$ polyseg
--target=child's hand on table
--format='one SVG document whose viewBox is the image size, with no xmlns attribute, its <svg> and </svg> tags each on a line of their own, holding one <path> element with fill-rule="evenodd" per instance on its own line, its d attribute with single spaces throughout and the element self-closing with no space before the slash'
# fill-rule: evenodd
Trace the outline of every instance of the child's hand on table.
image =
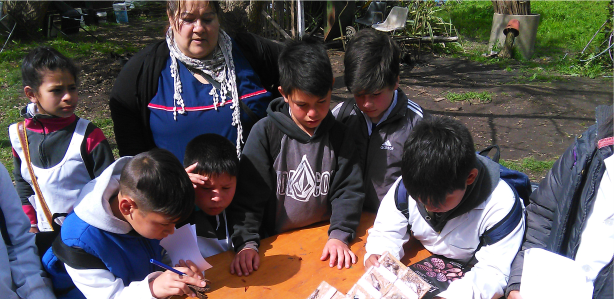
<svg viewBox="0 0 614 299">
<path fill-rule="evenodd" d="M 321 260 L 324 261 L 330 256 L 329 266 L 334 267 L 336 263 L 338 269 L 342 269 L 345 263 L 345 268 L 350 268 L 351 264 L 357 263 L 357 259 L 356 255 L 352 252 L 346 244 L 339 240 L 335 239 L 329 239 L 326 244 L 324 248 L 322 253 Z"/>
<path fill-rule="evenodd" d="M 258 269 L 260 261 L 259 260 L 259 255 L 257 251 L 251 248 L 244 248 L 235 256 L 231 264 L 230 269 L 230 274 L 235 274 L 239 276 L 245 275 L 246 276 Z"/>
<path fill-rule="evenodd" d="M 149 282 L 151 293 L 155 298 L 164 298 L 175 295 L 188 295 L 193 297 L 196 295 L 188 288 L 187 284 L 195 286 L 204 287 L 206 286 L 206 282 L 201 279 L 199 275 L 187 267 L 175 267 L 175 269 L 187 274 L 185 275 L 180 275 L 169 270 L 164 272 Z"/>
<path fill-rule="evenodd" d="M 379 261 L 378 261 L 381 256 L 382 255 L 374 254 L 373 254 L 369 256 L 369 257 L 365 262 L 365 266 L 367 269 L 371 267 L 372 266 L 379 267 Z"/>
</svg>

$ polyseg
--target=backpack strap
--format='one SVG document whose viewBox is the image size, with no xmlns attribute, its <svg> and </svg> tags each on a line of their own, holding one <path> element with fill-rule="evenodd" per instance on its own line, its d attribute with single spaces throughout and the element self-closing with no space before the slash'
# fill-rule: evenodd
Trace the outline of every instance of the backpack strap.
<svg viewBox="0 0 614 299">
<path fill-rule="evenodd" d="M 352 99 L 344 101 L 336 117 L 337 120 L 342 121 L 349 116 L 354 109 L 355 105 L 355 101 L 352 97 Z"/>
<path fill-rule="evenodd" d="M 496 243 L 511 233 L 517 226 L 522 220 L 523 211 L 519 196 L 515 189 L 511 188 L 514 193 L 515 202 L 512 208 L 505 217 L 492 227 L 486 231 L 484 233 L 480 238 L 480 245 L 477 247 L 479 248 L 484 245 L 490 245 Z"/>
<path fill-rule="evenodd" d="M 486 157 L 488 157 L 488 155 L 493 148 L 496 149 L 495 153 L 492 159 L 494 162 L 499 163 L 500 157 L 500 149 L 498 145 L 491 145 L 478 152 L 479 155 Z"/>
<path fill-rule="evenodd" d="M 398 210 L 409 220 L 408 201 L 407 191 L 403 183 L 403 180 L 401 179 L 395 190 L 395 204 Z"/>
<path fill-rule="evenodd" d="M 103 262 L 102 260 L 95 256 L 87 252 L 81 248 L 71 247 L 65 244 L 62 240 L 60 232 L 60 236 L 56 237 L 52 245 L 53 252 L 58 259 L 65 264 L 66 264 L 73 268 L 78 269 L 97 269 L 108 270 L 107 266 Z"/>
</svg>

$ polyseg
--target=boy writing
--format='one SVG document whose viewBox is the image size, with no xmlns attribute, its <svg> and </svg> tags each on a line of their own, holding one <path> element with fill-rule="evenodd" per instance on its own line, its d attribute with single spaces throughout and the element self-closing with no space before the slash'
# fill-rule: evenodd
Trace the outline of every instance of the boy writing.
<svg viewBox="0 0 614 299">
<path fill-rule="evenodd" d="M 329 265 L 349 268 L 352 263 L 356 263 L 356 256 L 349 250 L 348 243 L 354 238 L 356 229 L 359 223 L 364 196 L 362 185 L 362 177 L 350 135 L 345 126 L 336 121 L 329 110 L 333 81 L 332 68 L 324 46 L 314 41 L 304 40 L 289 44 L 279 56 L 280 84 L 279 90 L 283 97 L 272 101 L 267 109 L 268 116 L 255 125 L 246 143 L 240 162 L 237 194 L 229 208 L 231 221 L 234 225 L 233 243 L 237 253 L 231 265 L 231 273 L 248 275 L 259 266 L 258 246 L 261 238 L 330 219 L 329 238 L 323 250 L 321 261 L 330 257 Z"/>
<path fill-rule="evenodd" d="M 181 164 L 172 153 L 162 149 L 155 149 L 132 157 L 123 157 L 109 167 L 97 178 L 86 185 L 80 196 L 81 201 L 65 221 L 60 234 L 43 258 L 44 269 L 51 274 L 56 293 L 63 293 L 65 298 L 164 298 L 174 295 L 195 295 L 186 285 L 205 286 L 195 265 L 188 261 L 189 267 L 177 267 L 184 275 L 179 275 L 170 271 L 158 272 L 149 259 L 161 260 L 163 249 L 159 244 L 159 240 L 174 232 L 175 223 L 188 216 L 192 212 L 194 204 L 194 190 L 189 178 Z"/>
<path fill-rule="evenodd" d="M 184 158 L 184 165 L 195 187 L 195 203 L 199 210 L 195 210 L 186 222 L 196 225 L 197 240 L 201 254 L 204 258 L 232 249 L 225 210 L 232 201 L 236 190 L 239 159 L 236 154 L 235 147 L 229 140 L 222 136 L 215 134 L 204 134 L 196 137 L 187 144 L 186 152 Z"/>
<path fill-rule="evenodd" d="M 447 290 L 437 295 L 443 298 L 497 298 L 503 295 L 510 269 L 510 265 L 522 241 L 524 230 L 524 218 L 510 232 L 497 242 L 482 246 L 481 239 L 485 232 L 497 224 L 513 210 L 515 204 L 521 205 L 510 186 L 501 179 L 499 165 L 487 158 L 476 155 L 471 135 L 466 127 L 451 118 L 433 117 L 422 121 L 415 126 L 404 146 L 401 169 L 403 175 L 393 185 L 382 201 L 373 228 L 369 230 L 366 247 L 365 266 L 378 265 L 377 258 L 386 251 L 398 258 L 403 256 L 403 244 L 408 241 L 410 232 L 432 253 L 467 263 L 475 258 L 478 262 L 462 278 L 452 282 Z M 407 217 L 401 212 L 395 203 L 396 190 L 401 181 L 407 190 Z"/>
<path fill-rule="evenodd" d="M 389 35 L 370 29 L 360 30 L 348 44 L 344 59 L 345 70 L 344 74 L 345 84 L 354 97 L 336 106 L 332 111 L 338 120 L 348 126 L 355 138 L 365 181 L 365 198 L 364 209 L 376 212 L 382 199 L 391 186 L 401 174 L 401 157 L 403 153 L 403 144 L 414 126 L 423 118 L 424 113 L 419 105 L 410 100 L 399 87 L 400 71 L 400 49 Z"/>
<path fill-rule="evenodd" d="M 50 231 L 52 227 L 44 212 L 42 197 L 51 214 L 72 212 L 80 191 L 88 182 L 102 173 L 104 169 L 114 161 L 111 149 L 102 131 L 89 121 L 77 117 L 74 113 L 78 103 L 78 67 L 70 60 L 54 49 L 47 47 L 38 47 L 30 52 L 23 60 L 21 71 L 25 95 L 32 101 L 21 111 L 25 119 L 23 125 L 13 124 L 8 128 L 13 149 L 15 182 L 17 191 L 21 199 L 23 209 L 30 219 L 32 232 Z M 29 144 L 29 160 L 25 155 L 20 142 L 20 132 L 25 132 L 24 140 Z M 35 194 L 35 188 L 29 172 L 30 163 L 42 194 Z"/>
</svg>

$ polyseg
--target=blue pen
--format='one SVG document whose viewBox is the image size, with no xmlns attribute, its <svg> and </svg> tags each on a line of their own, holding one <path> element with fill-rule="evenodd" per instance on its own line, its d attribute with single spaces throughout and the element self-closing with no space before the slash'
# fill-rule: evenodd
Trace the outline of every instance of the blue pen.
<svg viewBox="0 0 614 299">
<path fill-rule="evenodd" d="M 157 266 L 173 272 L 180 275 L 186 275 L 186 274 L 173 268 L 166 265 L 154 259 L 150 259 L 150 263 L 151 263 Z"/>
</svg>

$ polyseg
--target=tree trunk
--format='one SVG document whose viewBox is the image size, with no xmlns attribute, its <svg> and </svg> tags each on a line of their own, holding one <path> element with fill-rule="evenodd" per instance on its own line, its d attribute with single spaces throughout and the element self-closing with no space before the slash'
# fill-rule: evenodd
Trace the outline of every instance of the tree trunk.
<svg viewBox="0 0 614 299">
<path fill-rule="evenodd" d="M 530 1 L 524 1 L 514 0 L 510 1 L 500 0 L 492 0 L 494 12 L 499 14 L 520 15 L 527 15 L 531 14 L 530 7 Z"/>
</svg>

